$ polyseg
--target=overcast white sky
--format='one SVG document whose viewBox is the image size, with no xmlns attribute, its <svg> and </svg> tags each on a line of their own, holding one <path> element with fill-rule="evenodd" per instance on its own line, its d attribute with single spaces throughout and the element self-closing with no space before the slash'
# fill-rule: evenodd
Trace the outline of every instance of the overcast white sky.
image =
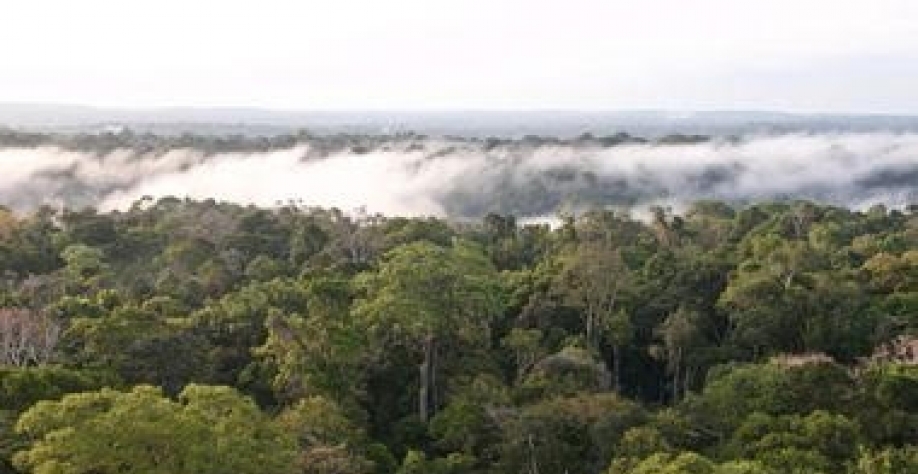
<svg viewBox="0 0 918 474">
<path fill-rule="evenodd" d="M 0 102 L 57 102 L 126 107 L 169 106 L 254 106 L 285 109 L 614 109 L 654 108 L 680 110 L 717 109 L 765 109 L 798 111 L 918 113 L 918 0 L 327 0 L 171 0 L 137 1 L 8 0 L 0 2 Z"/>
</svg>

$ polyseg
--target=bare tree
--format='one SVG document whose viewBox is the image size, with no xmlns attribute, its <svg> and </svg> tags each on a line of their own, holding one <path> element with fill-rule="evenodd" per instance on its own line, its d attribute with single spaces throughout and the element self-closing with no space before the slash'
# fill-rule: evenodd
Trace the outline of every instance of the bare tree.
<svg viewBox="0 0 918 474">
<path fill-rule="evenodd" d="M 332 241 L 335 245 L 329 250 L 347 262 L 353 264 L 366 264 L 373 260 L 380 251 L 382 236 L 382 231 L 381 227 L 385 220 L 381 214 L 369 214 L 365 208 L 358 208 L 348 215 L 334 208 L 331 213 L 331 232 L 335 237 Z"/>
<path fill-rule="evenodd" d="M 0 365 L 20 367 L 43 364 L 51 360 L 60 337 L 61 326 L 43 314 L 25 309 L 7 308 L 0 308 Z"/>
</svg>

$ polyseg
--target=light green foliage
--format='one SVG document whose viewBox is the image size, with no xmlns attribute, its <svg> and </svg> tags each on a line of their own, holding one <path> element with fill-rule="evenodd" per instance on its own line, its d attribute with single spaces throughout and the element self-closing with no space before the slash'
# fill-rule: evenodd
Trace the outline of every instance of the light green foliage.
<svg viewBox="0 0 918 474">
<path fill-rule="evenodd" d="M 737 460 L 724 463 L 715 468 L 715 474 L 781 474 L 781 471 L 774 470 L 767 467 L 758 461 L 742 460 Z"/>
<path fill-rule="evenodd" d="M 261 357 L 269 361 L 276 367 L 277 373 L 274 379 L 275 391 L 285 399 L 293 399 L 305 395 L 325 394 L 340 400 L 353 402 L 362 385 L 360 364 L 368 351 L 365 333 L 351 311 L 353 292 L 349 281 L 341 277 L 323 277 L 314 278 L 300 284 L 297 290 L 299 303 L 291 305 L 286 311 L 273 311 L 266 321 L 268 336 L 265 343 L 255 351 Z"/>
<path fill-rule="evenodd" d="M 42 400 L 56 400 L 66 394 L 96 389 L 117 383 L 117 379 L 113 374 L 102 372 L 81 371 L 52 366 L 13 368 L 0 368 L 0 472 L 12 472 L 11 461 L 13 454 L 27 446 L 27 439 L 14 433 L 14 427 L 17 419 L 22 412 Z"/>
<path fill-rule="evenodd" d="M 166 474 L 199 473 L 293 473 L 293 446 L 290 438 L 271 425 L 252 403 L 229 388 L 192 385 L 184 389 L 177 402 L 165 398 L 159 390 L 148 386 L 138 386 L 128 393 L 108 390 L 68 395 L 59 401 L 40 402 L 21 416 L 16 426 L 17 431 L 33 440 L 30 446 L 15 456 L 16 465 L 36 474 L 121 473 Z"/>
<path fill-rule="evenodd" d="M 445 457 L 430 459 L 424 453 L 412 450 L 407 453 L 402 464 L 396 472 L 396 474 L 461 474 L 470 472 L 475 460 L 463 454 L 451 453 Z"/>
<path fill-rule="evenodd" d="M 105 261 L 105 256 L 101 249 L 82 244 L 76 244 L 66 247 L 61 253 L 61 257 L 65 263 L 63 273 L 66 281 L 73 291 L 84 291 L 88 289 L 95 289 L 101 285 L 104 278 L 108 277 L 110 267 Z"/>
<path fill-rule="evenodd" d="M 379 330 L 384 325 L 391 325 L 393 330 L 415 337 L 431 334 L 435 335 L 448 334 L 470 339 L 479 339 L 486 334 L 490 321 L 501 308 L 500 288 L 494 268 L 479 249 L 468 243 L 456 241 L 452 246 L 444 248 L 425 242 L 419 242 L 398 247 L 385 255 L 378 272 L 364 274 L 359 282 L 368 296 L 359 303 L 358 312 L 365 315 L 373 328 Z"/>
<path fill-rule="evenodd" d="M 686 452 L 684 453 L 673 454 L 661 453 L 655 454 L 640 462 L 627 472 L 629 474 L 715 474 L 716 465 L 703 456 L 694 453 Z M 626 474 L 624 472 L 613 469 L 608 474 Z"/>
<path fill-rule="evenodd" d="M 912 446 L 903 448 L 888 448 L 877 451 L 873 451 L 863 450 L 860 454 L 855 467 L 851 470 L 851 474 L 893 474 L 918 472 L 918 448 Z"/>
<path fill-rule="evenodd" d="M 503 297 L 496 270 L 479 248 L 468 242 L 456 241 L 449 247 L 440 247 L 428 242 L 418 242 L 397 247 L 385 255 L 378 271 L 365 273 L 359 277 L 358 284 L 366 296 L 358 302 L 356 311 L 366 322 L 368 328 L 375 336 L 394 341 L 394 345 L 407 346 L 421 358 L 419 384 L 419 418 L 425 423 L 437 408 L 440 389 L 437 379 L 443 359 L 447 361 L 455 355 L 447 352 L 446 347 L 456 349 L 463 346 L 482 347 L 489 343 L 492 320 L 498 315 L 503 306 Z"/>
<path fill-rule="evenodd" d="M 659 429 L 647 426 L 639 426 L 628 430 L 624 433 L 615 451 L 615 457 L 626 458 L 640 459 L 659 452 L 670 452 L 672 448 L 663 436 Z"/>
</svg>

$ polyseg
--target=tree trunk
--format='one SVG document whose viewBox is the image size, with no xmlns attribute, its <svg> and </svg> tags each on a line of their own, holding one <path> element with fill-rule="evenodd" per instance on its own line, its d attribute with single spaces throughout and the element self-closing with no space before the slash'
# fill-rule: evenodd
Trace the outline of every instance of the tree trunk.
<svg viewBox="0 0 918 474">
<path fill-rule="evenodd" d="M 533 438 L 532 434 L 528 434 L 527 441 L 529 464 L 528 474 L 539 474 L 538 464 L 537 459 L 535 453 L 536 450 L 534 445 Z"/>
<path fill-rule="evenodd" d="M 613 369 L 614 373 L 613 377 L 614 383 L 614 390 L 616 394 L 621 394 L 622 390 L 622 380 L 621 376 L 622 366 L 622 348 L 618 345 L 613 345 Z"/>
<path fill-rule="evenodd" d="M 438 372 L 438 345 L 436 344 L 436 340 L 433 340 L 431 346 L 430 363 L 430 373 L 429 377 L 430 383 L 430 390 L 429 388 L 430 398 L 429 411 L 431 416 L 437 412 L 440 406 L 439 393 L 438 386 L 439 382 L 437 378 Z"/>
<path fill-rule="evenodd" d="M 673 404 L 678 403 L 680 399 L 680 387 L 682 358 L 681 355 L 681 348 L 674 353 L 675 357 L 673 362 L 674 368 L 673 385 L 672 389 L 673 395 Z"/>
<path fill-rule="evenodd" d="M 587 318 L 585 331 L 586 335 L 587 343 L 590 347 L 594 347 L 593 340 L 594 315 L 592 310 L 587 310 Z"/>
<path fill-rule="evenodd" d="M 419 388 L 419 419 L 424 423 L 428 422 L 432 413 L 432 407 L 431 402 L 433 398 L 434 383 L 435 345 L 435 340 L 434 336 L 429 334 L 424 338 L 423 357 L 423 361 L 419 368 L 420 369 Z"/>
</svg>

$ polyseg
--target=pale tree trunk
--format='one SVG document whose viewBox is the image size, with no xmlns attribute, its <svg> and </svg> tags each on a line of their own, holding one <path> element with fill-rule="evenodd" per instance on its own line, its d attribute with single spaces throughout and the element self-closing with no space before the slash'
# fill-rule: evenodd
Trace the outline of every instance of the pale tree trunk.
<svg viewBox="0 0 918 474">
<path fill-rule="evenodd" d="M 622 334 L 617 333 L 612 335 L 613 340 L 615 341 L 612 346 L 613 354 L 614 388 L 616 394 L 621 394 L 622 388 L 622 378 L 621 374 L 622 366 L 622 346 L 621 342 L 624 338 Z M 608 302 L 608 309 L 605 318 L 616 317 L 614 312 L 616 304 L 617 291 L 613 291 L 613 295 Z"/>
<path fill-rule="evenodd" d="M 594 346 L 593 340 L 594 324 L 594 314 L 593 310 L 588 310 L 587 312 L 586 331 L 585 329 L 586 334 L 587 344 L 592 347 Z"/>
<path fill-rule="evenodd" d="M 538 462 L 535 453 L 536 449 L 533 440 L 532 434 L 528 434 L 527 441 L 528 453 L 529 459 L 528 474 L 539 474 Z"/>
</svg>

